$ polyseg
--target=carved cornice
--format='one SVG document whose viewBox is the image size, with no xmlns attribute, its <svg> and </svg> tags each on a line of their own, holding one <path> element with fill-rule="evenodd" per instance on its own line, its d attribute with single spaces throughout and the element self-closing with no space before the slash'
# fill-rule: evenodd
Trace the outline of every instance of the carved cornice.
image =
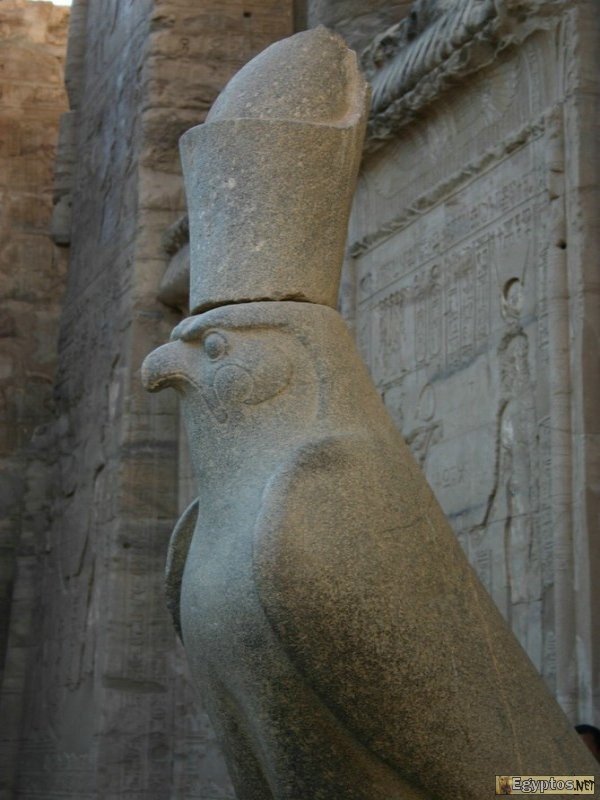
<svg viewBox="0 0 600 800">
<path fill-rule="evenodd" d="M 537 30 L 545 29 L 554 24 L 554 18 L 567 6 L 565 0 L 444 0 L 416 0 L 408 16 L 375 38 L 371 45 L 362 52 L 361 64 L 372 86 L 372 107 L 367 130 L 366 152 L 373 152 L 431 103 L 449 86 L 494 62 L 505 49 L 522 42 Z"/>
<path fill-rule="evenodd" d="M 372 106 L 367 131 L 366 152 L 372 152 L 397 133 L 401 127 L 411 122 L 422 109 L 437 98 L 448 86 L 494 62 L 503 50 L 524 41 L 535 31 L 546 28 L 553 23 L 551 19 L 565 7 L 565 0 L 466 0 L 452 3 L 442 0 L 416 0 L 406 18 L 375 38 L 361 55 L 361 64 L 372 87 Z"/>
</svg>

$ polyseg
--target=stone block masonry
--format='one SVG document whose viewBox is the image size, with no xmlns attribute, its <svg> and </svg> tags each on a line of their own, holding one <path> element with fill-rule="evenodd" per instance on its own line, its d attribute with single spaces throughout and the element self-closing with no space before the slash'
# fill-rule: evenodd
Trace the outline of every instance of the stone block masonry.
<svg viewBox="0 0 600 800">
<path fill-rule="evenodd" d="M 56 363 L 56 342 L 66 271 L 66 257 L 48 238 L 52 206 L 53 169 L 60 114 L 66 109 L 63 69 L 69 14 L 67 9 L 23 0 L 4 0 L 0 5 L 0 677 L 2 729 L 0 733 L 0 795 L 11 784 L 17 744 L 16 732 L 22 715 L 25 667 L 33 636 L 33 616 L 37 598 L 37 578 L 46 543 L 50 475 L 53 459 L 47 427 L 53 416 L 52 387 Z"/>
<path fill-rule="evenodd" d="M 598 122 L 600 29 L 591 2 L 521 4 L 505 0 L 498 4 L 465 2 L 457 13 L 441 3 L 415 4 L 412 18 L 393 27 L 362 56 L 373 86 L 373 110 L 369 124 L 367 150 L 351 223 L 350 310 L 361 349 L 386 404 L 423 467 L 464 548 L 491 595 L 571 720 L 599 722 L 600 639 L 591 614 L 598 608 L 597 480 L 598 468 L 598 228 L 593 209 L 600 187 L 598 143 L 591 134 Z"/>
<path fill-rule="evenodd" d="M 113 800 L 167 798 L 212 800 L 231 797 L 228 779 L 202 708 L 198 710 L 165 609 L 162 576 L 168 536 L 178 511 L 179 419 L 171 398 L 148 399 L 141 386 L 138 369 L 145 354 L 165 338 L 179 317 L 156 299 L 167 256 L 161 249 L 161 233 L 185 211 L 177 142 L 182 131 L 201 121 L 216 95 L 239 66 L 272 41 L 292 33 L 292 3 L 143 0 L 132 2 L 75 0 L 71 13 L 66 79 L 70 108 L 62 121 L 55 194 L 54 240 L 69 245 L 69 272 L 60 330 L 58 371 L 54 391 L 57 412 L 49 433 L 57 462 L 53 475 L 52 513 L 46 533 L 47 551 L 35 593 L 40 599 L 31 652 L 22 656 L 24 711 L 21 721 L 8 732 L 12 759 L 7 797 Z"/>
</svg>

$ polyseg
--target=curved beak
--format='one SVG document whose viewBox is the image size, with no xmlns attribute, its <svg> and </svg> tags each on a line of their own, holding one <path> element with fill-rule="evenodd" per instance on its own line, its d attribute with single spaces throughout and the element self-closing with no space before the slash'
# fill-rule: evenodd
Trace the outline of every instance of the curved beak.
<svg viewBox="0 0 600 800">
<path fill-rule="evenodd" d="M 159 347 L 148 355 L 143 362 L 141 370 L 142 381 L 145 389 L 151 392 L 155 392 L 170 386 L 177 388 L 177 384 L 188 381 L 189 368 L 187 364 L 189 347 L 179 340 L 175 340 Z"/>
<path fill-rule="evenodd" d="M 218 422 L 225 422 L 227 418 L 227 412 L 217 396 L 214 387 L 198 377 L 197 352 L 192 344 L 177 339 L 159 347 L 146 357 L 141 368 L 141 375 L 144 388 L 150 392 L 157 392 L 168 387 L 172 387 L 185 395 L 185 389 L 195 388 L 201 396 L 208 409 Z"/>
</svg>

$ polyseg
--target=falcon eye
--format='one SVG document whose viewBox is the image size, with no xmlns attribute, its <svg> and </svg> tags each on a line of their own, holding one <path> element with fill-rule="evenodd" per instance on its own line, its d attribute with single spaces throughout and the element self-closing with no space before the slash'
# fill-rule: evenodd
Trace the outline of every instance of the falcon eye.
<svg viewBox="0 0 600 800">
<path fill-rule="evenodd" d="M 226 353 L 227 349 L 227 340 L 222 334 L 215 332 L 209 332 L 204 339 L 203 343 L 204 351 L 211 360 L 216 360 Z"/>
</svg>

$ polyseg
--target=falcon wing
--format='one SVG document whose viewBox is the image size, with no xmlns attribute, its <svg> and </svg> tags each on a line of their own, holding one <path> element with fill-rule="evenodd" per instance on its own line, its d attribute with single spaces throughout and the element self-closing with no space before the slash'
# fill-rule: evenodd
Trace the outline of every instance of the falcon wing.
<svg viewBox="0 0 600 800">
<path fill-rule="evenodd" d="M 195 499 L 186 509 L 177 521 L 169 542 L 165 570 L 165 586 L 167 606 L 171 614 L 178 635 L 182 640 L 182 634 L 180 616 L 180 598 L 183 573 L 191 541 L 197 521 L 199 500 Z"/>
<path fill-rule="evenodd" d="M 263 607 L 293 661 L 323 701 L 367 747 L 395 763 L 400 741 L 407 739 L 407 725 L 414 712 L 422 674 L 415 680 L 414 659 L 418 653 L 426 663 L 426 650 L 443 646 L 437 636 L 429 644 L 423 641 L 422 625 L 434 598 L 434 576 L 429 577 L 423 557 L 423 540 L 429 537 L 427 516 L 433 502 L 427 486 L 419 477 L 411 457 L 391 461 L 361 440 L 336 437 L 302 447 L 270 482 L 257 523 L 255 543 L 255 577 Z M 373 708 L 398 722 L 383 726 Z"/>
<path fill-rule="evenodd" d="M 553 701 L 473 572 L 425 480 L 403 441 L 373 443 L 355 438 L 335 437 L 303 447 L 269 482 L 255 532 L 254 575 L 261 603 L 289 657 L 321 700 L 359 741 L 408 779 L 435 797 L 478 798 L 486 795 L 488 784 L 495 774 L 518 774 L 513 770 L 531 766 L 564 764 L 570 729 Z M 517 742 L 527 742 L 531 758 L 525 764 Z"/>
</svg>

